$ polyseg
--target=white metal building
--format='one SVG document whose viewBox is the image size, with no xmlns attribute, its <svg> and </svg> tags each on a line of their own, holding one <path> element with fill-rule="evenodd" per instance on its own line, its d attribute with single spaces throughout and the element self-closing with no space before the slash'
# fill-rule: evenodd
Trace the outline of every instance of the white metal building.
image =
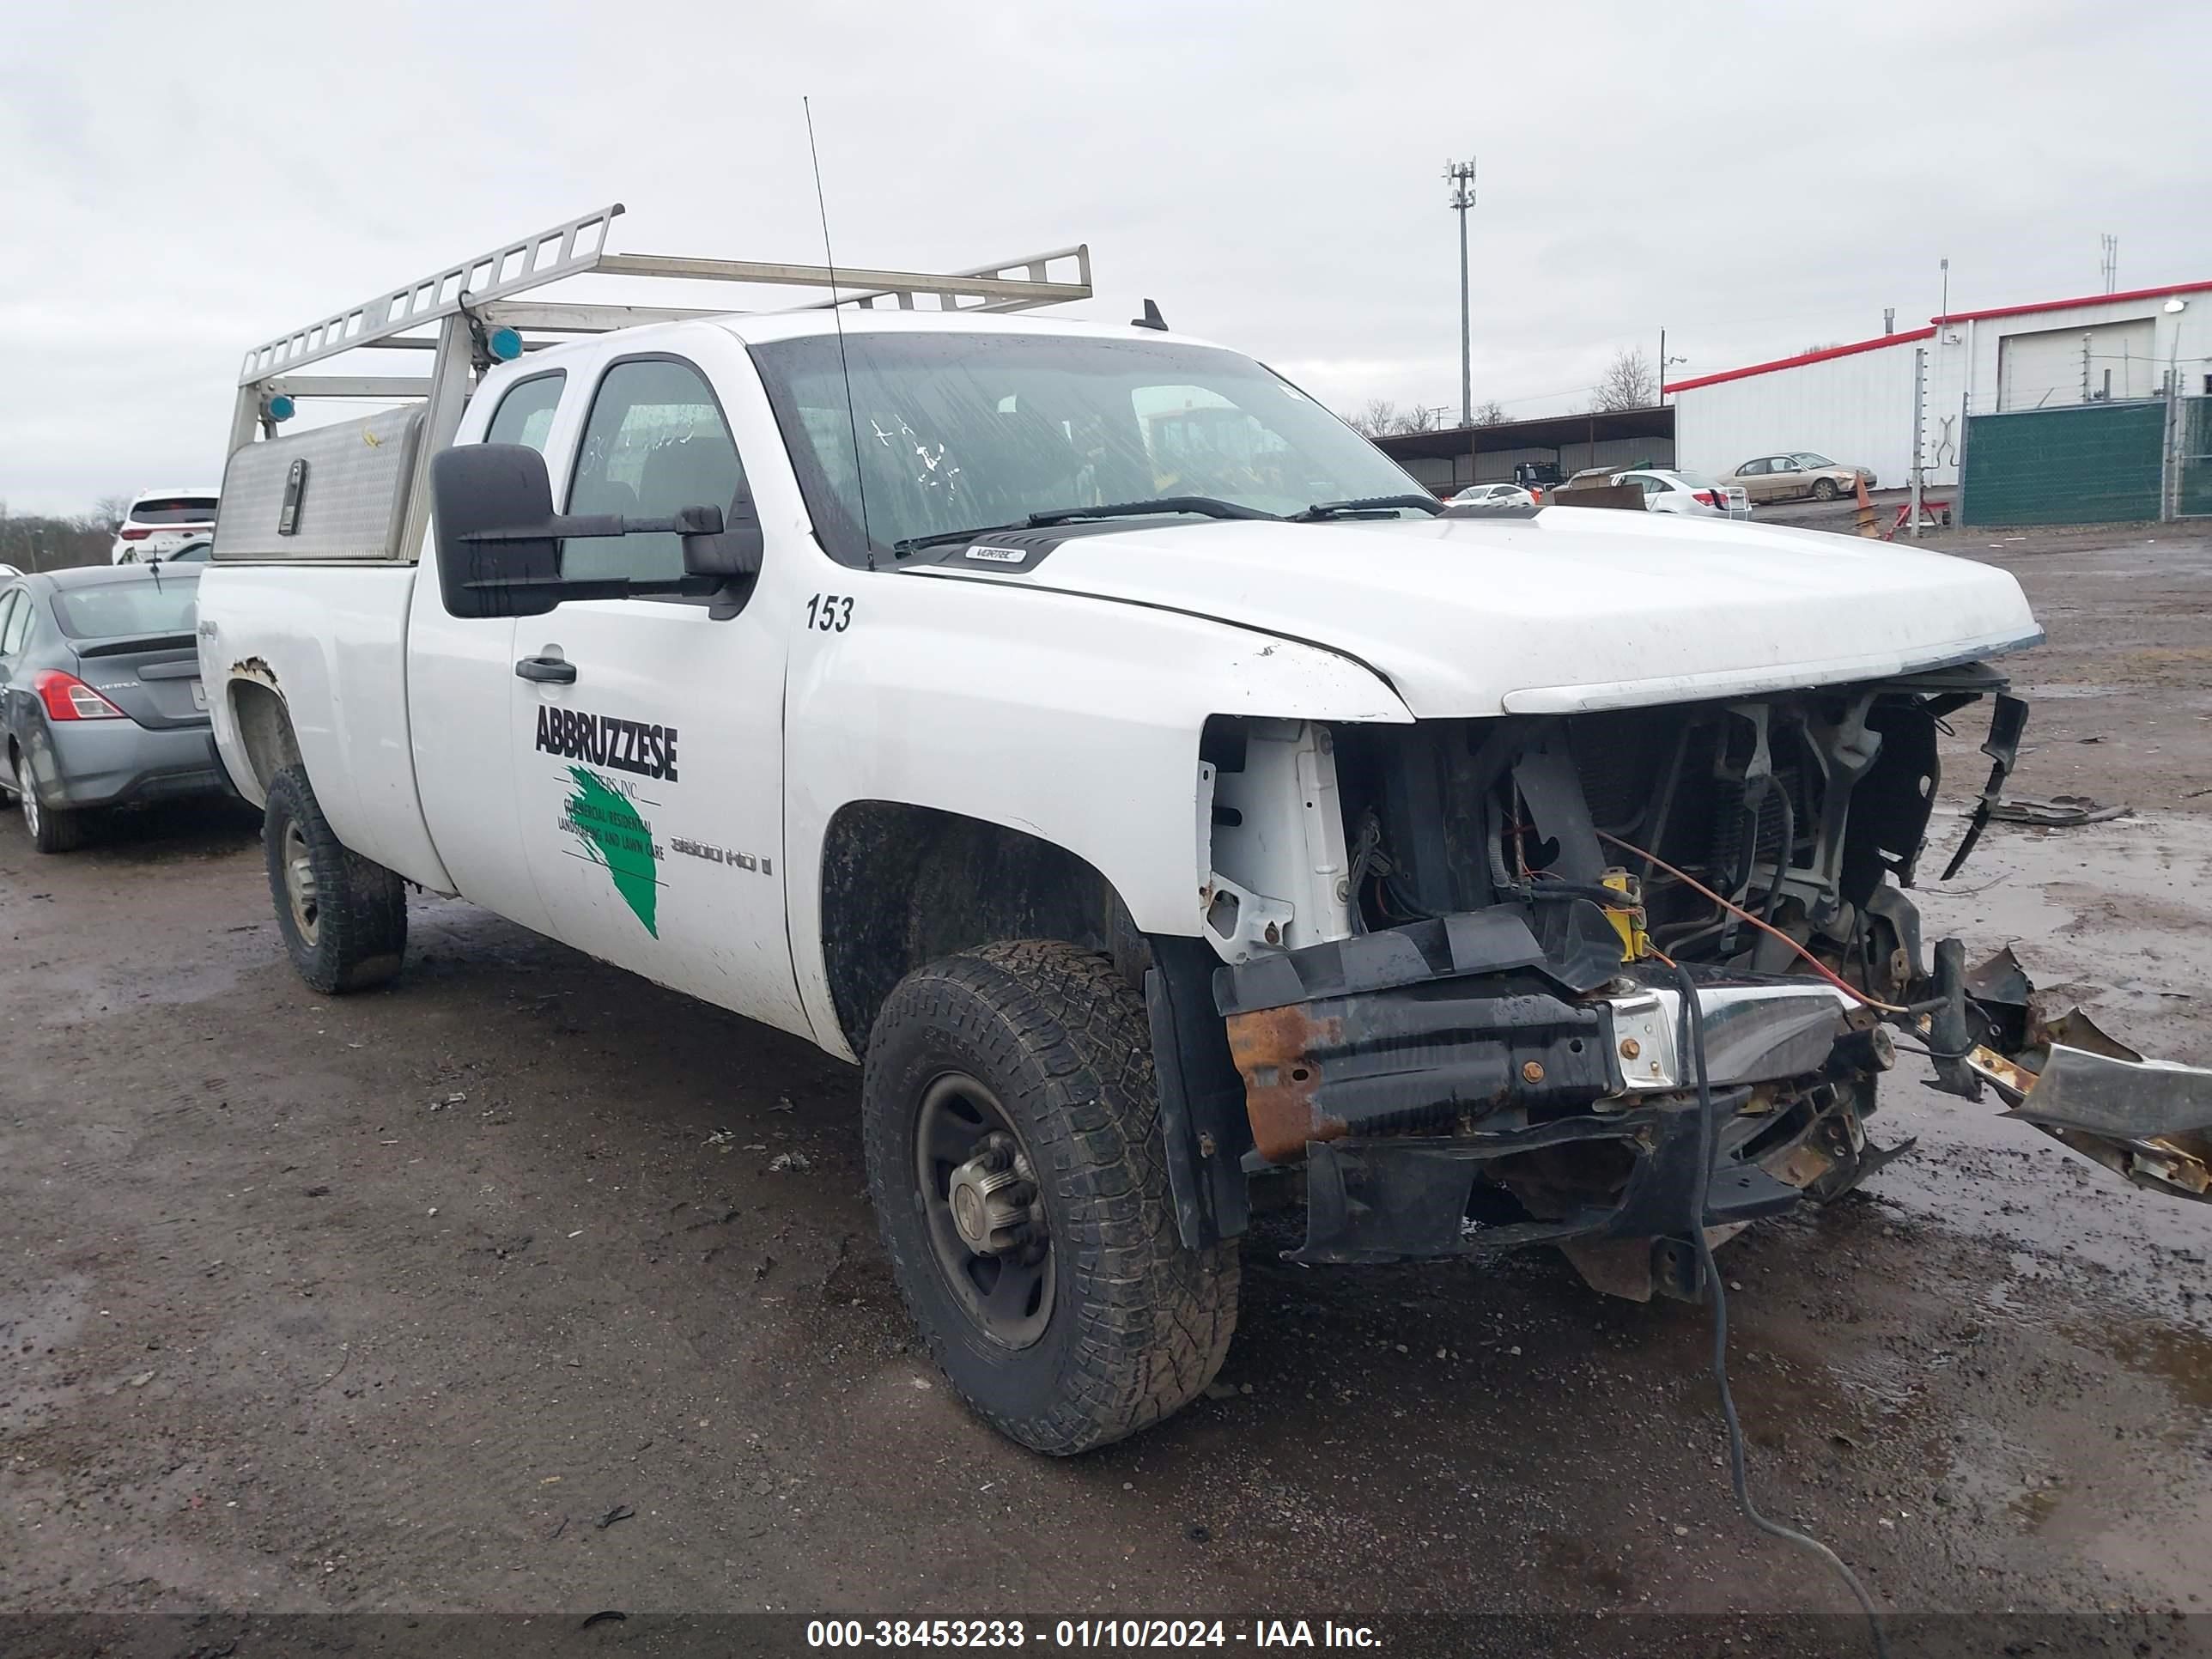
<svg viewBox="0 0 2212 1659">
<path fill-rule="evenodd" d="M 2212 395 L 2212 281 L 1946 315 L 1925 327 L 1669 384 L 1678 463 L 1687 470 L 1716 474 L 1765 453 L 1807 449 L 1875 471 L 1880 488 L 1905 484 L 1913 464 L 1915 350 L 1927 352 L 1923 455 L 1929 484 L 1956 484 L 1965 416 L 2089 402 L 2160 398 L 2172 374 L 2182 395 Z"/>
</svg>

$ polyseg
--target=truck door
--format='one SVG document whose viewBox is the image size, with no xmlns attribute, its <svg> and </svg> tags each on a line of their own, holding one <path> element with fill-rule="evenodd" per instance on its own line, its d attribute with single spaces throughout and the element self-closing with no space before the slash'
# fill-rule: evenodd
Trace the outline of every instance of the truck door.
<svg viewBox="0 0 2212 1659">
<path fill-rule="evenodd" d="M 424 818 L 441 860 L 461 895 L 535 932 L 552 931 L 526 861 L 515 854 L 520 824 L 515 800 L 519 762 L 512 738 L 516 621 L 510 617 L 455 617 L 447 612 L 438 591 L 435 560 L 425 558 L 417 577 L 408 641 L 409 723 Z M 544 453 L 564 385 L 564 374 L 556 370 L 513 382 L 501 394 L 482 441 L 527 444 Z"/>
<path fill-rule="evenodd" d="M 797 996 L 785 923 L 781 863 L 781 708 L 787 644 L 760 604 L 717 619 L 705 600 L 645 598 L 574 602 L 517 623 L 514 703 L 523 843 L 555 937 L 604 960 L 788 1030 L 811 1034 Z M 698 504 L 730 507 L 748 489 L 732 431 L 708 378 L 693 362 L 659 354 L 612 360 L 594 387 L 569 471 L 566 512 L 656 516 Z M 682 546 L 675 535 L 639 535 L 568 543 L 563 574 L 624 574 L 641 580 L 681 575 Z"/>
</svg>

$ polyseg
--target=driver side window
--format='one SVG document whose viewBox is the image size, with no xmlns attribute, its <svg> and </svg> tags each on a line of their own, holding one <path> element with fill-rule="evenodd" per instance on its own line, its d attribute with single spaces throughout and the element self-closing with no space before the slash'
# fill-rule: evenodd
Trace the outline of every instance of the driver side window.
<svg viewBox="0 0 2212 1659">
<path fill-rule="evenodd" d="M 711 389 L 696 367 L 672 359 L 638 359 L 617 363 L 608 369 L 597 389 L 578 453 L 566 510 L 572 514 L 618 514 L 627 517 L 663 517 L 688 507 L 710 505 L 721 507 L 728 522 L 751 516 L 744 475 L 730 430 Z M 682 540 L 672 532 L 568 541 L 562 571 L 570 578 L 622 577 L 637 580 L 672 580 L 683 575 Z"/>
</svg>

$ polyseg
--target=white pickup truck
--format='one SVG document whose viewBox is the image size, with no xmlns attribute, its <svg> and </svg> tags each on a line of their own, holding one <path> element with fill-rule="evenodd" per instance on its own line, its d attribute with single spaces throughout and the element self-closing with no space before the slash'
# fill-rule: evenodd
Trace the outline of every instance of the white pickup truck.
<svg viewBox="0 0 2212 1659">
<path fill-rule="evenodd" d="M 1089 292 L 1081 249 L 946 278 L 608 253 L 610 209 L 392 291 L 250 353 L 198 629 L 218 747 L 240 789 L 265 807 L 269 879 L 289 954 L 318 990 L 359 990 L 402 968 L 408 886 L 452 896 L 861 1064 L 866 1157 L 888 1254 L 911 1314 L 957 1390 L 992 1424 L 1042 1451 L 1079 1452 L 1156 1422 L 1207 1385 L 1235 1326 L 1240 1241 L 1255 1208 L 1304 1206 L 1303 1261 L 1381 1261 L 1558 1244 L 1604 1290 L 1698 1297 L 1711 1282 L 1710 1243 L 1751 1219 L 1847 1191 L 1883 1158 L 1865 1131 L 1896 1025 L 1924 1038 L 1960 1093 L 1990 1085 L 2033 1119 L 2144 1184 L 2203 1194 L 2208 1073 L 2147 1069 L 2034 1024 L 1996 966 L 1970 977 L 1954 941 L 1927 952 L 1908 894 L 1935 798 L 1939 722 L 1994 698 L 1992 801 L 2025 714 L 1992 662 L 2041 638 L 2014 579 L 1973 562 L 1839 537 L 1590 509 L 1443 510 L 1358 434 L 1257 362 L 1166 331 L 1006 314 Z M 831 285 L 830 307 L 732 315 L 516 301 L 522 287 L 591 272 Z M 436 329 L 428 379 L 299 376 L 316 359 L 414 338 Z M 293 398 L 414 394 L 399 410 L 283 436 Z"/>
</svg>

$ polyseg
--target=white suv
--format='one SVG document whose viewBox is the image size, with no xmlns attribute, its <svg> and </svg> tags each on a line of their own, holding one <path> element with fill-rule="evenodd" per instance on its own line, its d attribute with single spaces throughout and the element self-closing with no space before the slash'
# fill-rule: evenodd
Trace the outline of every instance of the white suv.
<svg viewBox="0 0 2212 1659">
<path fill-rule="evenodd" d="M 188 541 L 212 536 L 220 490 L 215 485 L 143 491 L 137 496 L 119 528 L 111 552 L 111 562 L 118 564 L 167 557 Z"/>
</svg>

